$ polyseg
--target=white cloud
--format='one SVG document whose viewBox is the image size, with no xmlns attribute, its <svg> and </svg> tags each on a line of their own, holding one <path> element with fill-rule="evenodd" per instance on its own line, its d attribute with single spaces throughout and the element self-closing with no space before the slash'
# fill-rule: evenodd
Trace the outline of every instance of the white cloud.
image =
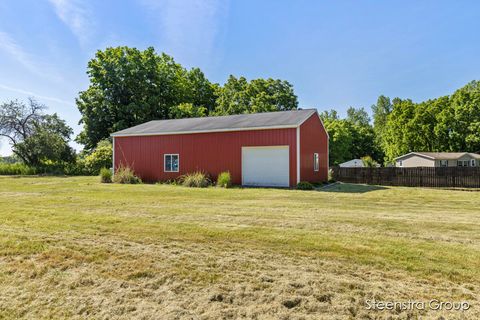
<svg viewBox="0 0 480 320">
<path fill-rule="evenodd" d="M 75 35 L 82 46 L 86 45 L 91 35 L 92 31 L 92 24 L 91 13 L 85 5 L 80 2 L 76 0 L 49 0 L 54 8 L 57 15 L 64 24 L 66 24 L 73 34 Z"/>
<path fill-rule="evenodd" d="M 218 0 L 186 0 L 182 1 L 174 0 L 142 0 L 142 2 L 151 12 L 151 16 L 155 25 L 159 26 L 158 30 L 162 46 L 160 49 L 168 52 L 181 59 L 185 59 L 191 62 L 210 58 L 222 30 L 224 19 L 227 13 L 227 6 L 226 1 Z"/>
<path fill-rule="evenodd" d="M 59 103 L 62 104 L 72 106 L 76 106 L 73 102 L 61 99 L 55 97 L 40 95 L 33 92 L 24 90 L 22 89 L 11 87 L 6 85 L 0 84 L 0 89 L 1 89 L 29 96 L 35 97 L 41 100 L 46 100 Z"/>
<path fill-rule="evenodd" d="M 13 60 L 14 60 L 26 69 L 32 73 L 43 78 L 55 81 L 63 81 L 63 76 L 56 71 L 51 65 L 47 63 L 43 63 L 39 57 L 31 54 L 27 51 L 9 34 L 0 30 L 0 51 L 5 53 Z"/>
<path fill-rule="evenodd" d="M 12 58 L 18 62 L 27 69 L 35 73 L 40 73 L 39 68 L 34 61 L 32 56 L 25 51 L 8 33 L 0 31 L 0 49 L 8 54 Z"/>
</svg>

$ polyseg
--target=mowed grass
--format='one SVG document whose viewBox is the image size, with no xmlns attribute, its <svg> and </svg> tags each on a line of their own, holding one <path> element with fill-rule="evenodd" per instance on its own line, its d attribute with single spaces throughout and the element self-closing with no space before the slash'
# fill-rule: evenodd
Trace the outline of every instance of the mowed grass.
<svg viewBox="0 0 480 320">
<path fill-rule="evenodd" d="M 319 191 L 303 191 L 272 189 L 195 189 L 166 185 L 128 185 L 100 184 L 97 177 L 0 177 L 0 318 L 144 318 L 187 319 L 354 318 L 391 316 L 395 318 L 421 317 L 436 318 L 444 314 L 449 318 L 480 317 L 480 193 L 475 192 L 413 188 L 392 188 L 343 184 Z M 450 311 L 369 311 L 365 309 L 365 299 L 389 301 L 427 301 L 434 298 L 449 301 L 468 301 L 473 307 L 466 312 Z"/>
</svg>

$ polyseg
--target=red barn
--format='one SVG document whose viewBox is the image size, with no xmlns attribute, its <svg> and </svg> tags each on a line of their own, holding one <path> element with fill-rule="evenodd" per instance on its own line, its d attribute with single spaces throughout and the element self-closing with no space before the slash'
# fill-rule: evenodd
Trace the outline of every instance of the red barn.
<svg viewBox="0 0 480 320">
<path fill-rule="evenodd" d="M 233 184 L 249 186 L 264 186 L 293 187 L 300 181 L 320 182 L 328 180 L 328 135 L 315 109 L 226 116 L 152 121 L 130 128 L 112 134 L 114 150 L 113 161 L 114 169 L 124 164 L 132 167 L 136 174 L 145 181 L 161 181 L 173 179 L 187 173 L 202 171 L 211 175 L 214 180 L 221 171 L 230 171 Z"/>
</svg>

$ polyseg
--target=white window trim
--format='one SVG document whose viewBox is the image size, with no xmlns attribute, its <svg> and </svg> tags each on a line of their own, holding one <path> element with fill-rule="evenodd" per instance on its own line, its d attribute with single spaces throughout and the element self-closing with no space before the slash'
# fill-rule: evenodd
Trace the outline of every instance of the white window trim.
<svg viewBox="0 0 480 320">
<path fill-rule="evenodd" d="M 440 167 L 448 167 L 448 160 L 440 160 Z"/>
<path fill-rule="evenodd" d="M 403 167 L 403 161 L 402 160 L 398 160 L 398 163 L 399 167 Z"/>
<path fill-rule="evenodd" d="M 470 165 L 471 167 L 475 167 L 476 165 L 476 160 L 475 159 L 471 159 L 470 161 Z"/>
<path fill-rule="evenodd" d="M 468 167 L 469 165 L 469 161 L 467 160 L 457 160 L 457 166 L 460 167 Z M 460 164 L 461 162 L 461 166 Z"/>
<path fill-rule="evenodd" d="M 296 129 L 296 162 L 297 180 L 297 184 L 299 183 L 301 179 L 300 174 L 301 170 L 300 165 L 301 167 L 300 161 L 301 163 L 300 156 L 300 141 L 301 143 L 300 134 L 300 129 L 301 125 L 299 125 Z"/>
<path fill-rule="evenodd" d="M 164 172 L 169 172 L 167 173 L 174 172 L 179 172 L 180 164 L 180 159 L 179 154 L 164 154 L 164 163 L 163 168 Z M 177 156 L 178 160 L 178 163 L 177 170 L 166 170 L 166 157 L 169 156 Z"/>
<path fill-rule="evenodd" d="M 315 153 L 313 154 L 314 162 L 314 172 L 318 172 L 319 170 L 319 164 L 320 166 L 319 160 L 320 162 L 319 157 L 319 153 Z"/>
</svg>

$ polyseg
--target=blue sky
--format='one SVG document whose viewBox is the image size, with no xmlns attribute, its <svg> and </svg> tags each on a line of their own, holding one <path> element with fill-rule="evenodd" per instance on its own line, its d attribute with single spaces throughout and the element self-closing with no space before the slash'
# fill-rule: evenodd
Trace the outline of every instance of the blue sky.
<svg viewBox="0 0 480 320">
<path fill-rule="evenodd" d="M 53 0 L 1 0 L 0 5 L 0 103 L 14 98 L 23 99 L 32 96 L 49 107 L 49 112 L 58 112 L 78 134 L 81 128 L 78 124 L 80 116 L 75 106 L 75 96 L 89 85 L 85 71 L 87 63 L 98 49 L 121 45 L 143 48 L 154 46 L 158 52 L 165 51 L 186 67 L 200 67 L 211 81 L 223 83 L 229 74 L 242 75 L 248 78 L 269 77 L 285 79 L 292 82 L 302 107 L 317 107 L 320 111 L 333 108 L 343 114 L 349 106 L 370 108 L 380 94 L 394 97 L 411 98 L 416 101 L 449 94 L 473 79 L 480 79 L 480 1 L 372 1 L 240 0 L 125 0 L 121 1 Z M 0 154 L 9 154 L 8 141 L 0 141 Z"/>
</svg>

